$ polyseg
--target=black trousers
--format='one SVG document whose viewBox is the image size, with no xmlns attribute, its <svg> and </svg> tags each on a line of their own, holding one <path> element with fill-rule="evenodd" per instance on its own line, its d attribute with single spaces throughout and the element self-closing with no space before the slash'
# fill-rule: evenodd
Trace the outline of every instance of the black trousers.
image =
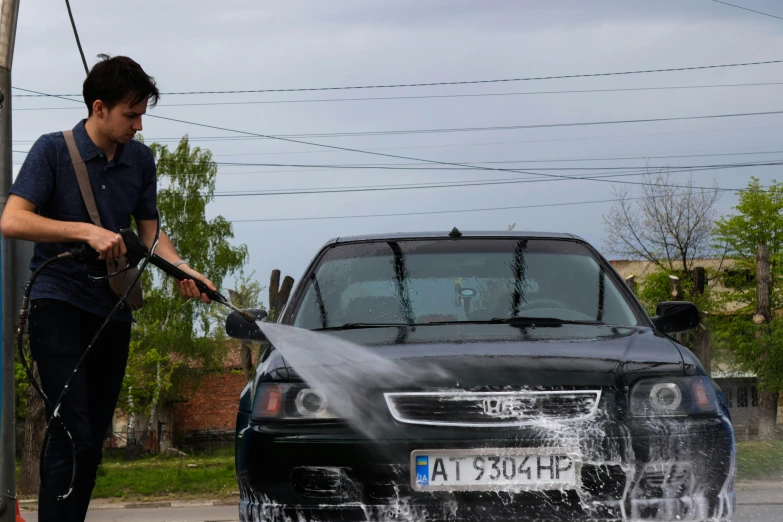
<svg viewBox="0 0 783 522">
<path fill-rule="evenodd" d="M 54 421 L 44 461 L 43 483 L 39 492 L 39 521 L 81 521 L 85 519 L 96 477 L 96 472 L 102 458 L 102 449 L 121 388 L 128 357 L 131 323 L 112 320 L 106 327 L 76 374 L 63 401 L 59 414 L 71 435 L 75 446 L 76 476 L 73 492 L 64 500 L 56 500 L 56 496 L 65 494 L 71 482 L 73 461 L 71 441 L 60 423 Z M 46 409 L 47 421 L 52 414 L 51 409 L 84 352 L 105 318 L 84 311 L 63 301 L 48 299 L 32 300 L 29 321 L 31 353 L 38 366 L 42 387 L 49 399 Z"/>
</svg>

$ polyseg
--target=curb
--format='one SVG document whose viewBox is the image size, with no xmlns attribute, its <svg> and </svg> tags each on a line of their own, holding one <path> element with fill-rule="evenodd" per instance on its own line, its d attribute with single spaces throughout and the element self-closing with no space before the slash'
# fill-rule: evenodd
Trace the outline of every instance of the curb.
<svg viewBox="0 0 783 522">
<path fill-rule="evenodd" d="M 170 501 L 150 502 L 136 502 L 119 503 L 94 501 L 90 503 L 89 509 L 135 509 L 158 508 L 208 507 L 217 506 L 227 506 L 236 505 L 238 509 L 239 499 L 219 499 L 217 500 Z M 27 499 L 25 500 L 19 500 L 20 509 L 27 511 L 35 511 L 37 507 L 37 499 Z"/>
</svg>

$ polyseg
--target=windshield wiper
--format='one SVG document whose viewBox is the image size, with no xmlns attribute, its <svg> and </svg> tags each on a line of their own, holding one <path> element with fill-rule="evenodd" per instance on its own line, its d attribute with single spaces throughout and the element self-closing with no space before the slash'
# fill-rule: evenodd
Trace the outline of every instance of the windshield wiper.
<svg viewBox="0 0 783 522">
<path fill-rule="evenodd" d="M 368 328 L 408 327 L 425 326 L 450 325 L 469 324 L 498 324 L 548 326 L 573 325 L 605 325 L 605 322 L 593 320 L 577 320 L 563 319 L 548 317 L 512 317 L 510 318 L 495 318 L 487 320 L 471 320 L 435 321 L 420 323 L 347 323 L 340 325 L 314 329 L 312 331 L 346 330 Z"/>
<path fill-rule="evenodd" d="M 594 320 L 576 320 L 547 317 L 536 317 L 516 316 L 518 317 L 502 318 L 493 318 L 486 322 L 493 324 L 509 324 L 514 325 L 518 324 L 523 325 L 531 324 L 532 325 L 559 325 L 563 324 L 586 325 L 602 325 L 607 324 L 602 321 Z"/>
<path fill-rule="evenodd" d="M 439 321 L 422 323 L 426 325 L 466 324 L 499 324 L 522 325 L 551 326 L 557 326 L 565 324 L 572 325 L 605 325 L 605 322 L 594 320 L 575 320 L 546 317 L 511 317 L 509 318 L 494 318 L 486 320 L 445 321 Z"/>
<path fill-rule="evenodd" d="M 417 326 L 417 324 L 401 323 L 345 323 L 345 324 L 314 329 L 312 331 L 339 330 L 343 330 L 367 328 L 401 327 Z"/>
</svg>

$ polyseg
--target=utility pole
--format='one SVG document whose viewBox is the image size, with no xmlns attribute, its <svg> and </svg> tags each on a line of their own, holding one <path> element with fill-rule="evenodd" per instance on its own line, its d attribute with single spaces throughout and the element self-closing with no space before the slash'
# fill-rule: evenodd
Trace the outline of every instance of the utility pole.
<svg viewBox="0 0 783 522">
<path fill-rule="evenodd" d="M 0 317 L 2 328 L 0 334 L 0 433 L 0 522 L 14 522 L 16 517 L 15 506 L 16 498 L 15 475 L 15 385 L 14 350 L 15 312 L 12 308 L 16 288 L 14 258 L 14 242 L 2 237 L 0 249 L 0 265 L 2 271 L 0 275 Z M 19 0 L 0 0 L 0 95 L 2 99 L 0 103 L 0 215 L 4 209 L 12 182 L 12 157 L 11 72 L 19 7 Z"/>
</svg>

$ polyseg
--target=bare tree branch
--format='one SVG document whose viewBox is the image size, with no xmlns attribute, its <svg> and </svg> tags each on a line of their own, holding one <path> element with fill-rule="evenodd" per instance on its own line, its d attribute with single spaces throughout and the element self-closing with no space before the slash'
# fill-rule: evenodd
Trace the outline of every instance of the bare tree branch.
<svg viewBox="0 0 783 522">
<path fill-rule="evenodd" d="M 663 269 L 684 272 L 692 270 L 695 259 L 713 257 L 717 254 L 709 244 L 716 215 L 715 207 L 721 195 L 718 191 L 693 188 L 692 177 L 679 185 L 670 173 L 663 170 L 645 174 L 640 198 L 632 205 L 630 189 L 626 188 L 612 190 L 618 202 L 602 218 L 608 234 L 604 244 L 607 251 L 625 258 L 646 260 Z"/>
</svg>

